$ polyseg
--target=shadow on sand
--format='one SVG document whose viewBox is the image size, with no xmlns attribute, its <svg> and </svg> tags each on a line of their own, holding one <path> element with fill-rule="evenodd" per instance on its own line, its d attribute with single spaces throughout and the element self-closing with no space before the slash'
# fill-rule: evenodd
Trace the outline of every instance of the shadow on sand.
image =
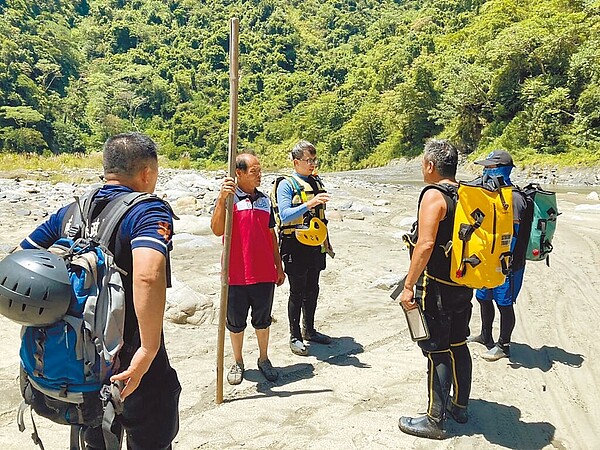
<svg viewBox="0 0 600 450">
<path fill-rule="evenodd" d="M 310 363 L 298 363 L 287 367 L 277 367 L 279 378 L 274 382 L 267 381 L 259 369 L 245 369 L 244 376 L 245 380 L 256 383 L 256 390 L 260 393 L 252 395 L 227 399 L 226 402 L 260 398 L 265 396 L 286 397 L 294 395 L 313 394 L 327 392 L 331 392 L 331 389 L 291 391 L 272 390 L 300 380 L 313 378 L 314 374 L 314 366 Z M 370 368 L 371 366 L 360 361 L 355 355 L 364 352 L 363 346 L 355 341 L 354 337 L 345 336 L 341 337 L 333 337 L 331 343 L 326 345 L 313 343 L 309 348 L 309 357 L 315 357 L 318 361 L 339 366 L 353 366 L 359 368 Z"/>
<path fill-rule="evenodd" d="M 521 412 L 518 408 L 480 399 L 470 399 L 469 404 L 469 422 L 463 425 L 456 424 L 452 419 L 448 420 L 448 431 L 451 436 L 465 436 L 482 435 L 489 442 L 506 448 L 535 450 L 544 448 L 552 443 L 556 429 L 552 424 L 545 422 L 528 423 L 520 420 Z"/>
<path fill-rule="evenodd" d="M 332 343 L 325 345 L 311 343 L 309 350 L 309 356 L 312 356 L 323 362 L 334 365 L 341 366 L 353 366 L 359 368 L 370 368 L 371 366 L 362 362 L 355 355 L 362 353 L 364 350 L 362 344 L 356 342 L 354 338 L 349 336 L 332 337 Z"/>
<path fill-rule="evenodd" d="M 578 368 L 582 366 L 584 359 L 584 355 L 571 353 L 554 346 L 550 347 L 545 345 L 536 350 L 525 343 L 511 343 L 510 346 L 511 353 L 509 366 L 516 369 L 523 368 L 532 369 L 536 368 L 546 372 L 550 370 L 555 363 L 559 363 L 573 367 Z"/>
<path fill-rule="evenodd" d="M 256 383 L 257 394 L 230 398 L 224 401 L 229 402 L 254 399 L 265 397 L 289 397 L 295 395 L 318 394 L 318 393 L 331 392 L 331 389 L 303 390 L 285 391 L 287 390 L 273 390 L 273 388 L 278 388 L 297 381 L 312 378 L 314 375 L 314 366 L 309 363 L 300 363 L 285 367 L 278 367 L 279 377 L 275 382 L 270 382 L 266 380 L 259 369 L 247 369 L 244 373 L 244 379 L 248 381 Z"/>
</svg>

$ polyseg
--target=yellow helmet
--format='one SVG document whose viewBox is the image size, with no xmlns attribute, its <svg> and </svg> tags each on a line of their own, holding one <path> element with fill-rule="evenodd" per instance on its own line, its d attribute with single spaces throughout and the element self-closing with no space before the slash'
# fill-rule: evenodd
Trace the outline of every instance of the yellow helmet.
<svg viewBox="0 0 600 450">
<path fill-rule="evenodd" d="M 310 221 L 308 228 L 299 228 L 295 230 L 295 235 L 298 241 L 304 245 L 313 246 L 317 246 L 322 244 L 325 240 L 327 236 L 327 227 L 319 218 L 313 217 Z"/>
</svg>

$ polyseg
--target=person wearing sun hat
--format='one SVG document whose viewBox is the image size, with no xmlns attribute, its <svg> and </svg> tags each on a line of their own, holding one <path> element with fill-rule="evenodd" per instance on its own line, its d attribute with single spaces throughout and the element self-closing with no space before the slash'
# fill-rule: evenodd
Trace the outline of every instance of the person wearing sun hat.
<svg viewBox="0 0 600 450">
<path fill-rule="evenodd" d="M 495 150 L 488 154 L 488 155 L 485 159 L 474 162 L 487 168 L 498 167 L 514 167 L 512 156 L 508 152 L 504 150 Z"/>
<path fill-rule="evenodd" d="M 488 362 L 510 357 L 510 345 L 512 333 L 516 322 L 514 306 L 522 285 L 525 267 L 525 256 L 529 233 L 525 233 L 525 227 L 520 227 L 521 220 L 524 218 L 527 204 L 524 196 L 517 187 L 513 187 L 513 213 L 514 229 L 511 249 L 513 256 L 511 270 L 503 284 L 491 289 L 477 289 L 475 296 L 480 305 L 482 327 L 480 334 L 469 336 L 468 341 L 475 342 L 485 345 L 488 350 L 481 356 Z M 491 152 L 485 159 L 474 162 L 483 166 L 482 182 L 486 183 L 491 181 L 510 186 L 514 186 L 510 177 L 514 165 L 512 157 L 507 151 L 498 149 Z M 496 302 L 500 315 L 500 331 L 498 341 L 494 341 L 492 334 L 492 328 L 495 316 L 495 311 L 492 299 Z"/>
</svg>

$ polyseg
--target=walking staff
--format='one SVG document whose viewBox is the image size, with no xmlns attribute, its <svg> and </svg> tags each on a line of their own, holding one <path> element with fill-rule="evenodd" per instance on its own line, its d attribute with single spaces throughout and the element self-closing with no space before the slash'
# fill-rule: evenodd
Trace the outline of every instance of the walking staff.
<svg viewBox="0 0 600 450">
<path fill-rule="evenodd" d="M 229 264 L 231 243 L 233 196 L 228 196 L 226 204 L 226 213 L 223 249 L 219 319 L 217 350 L 217 376 L 216 403 L 220 404 L 223 400 L 224 347 L 225 333 L 225 325 L 227 309 Z M 238 91 L 239 83 L 238 67 L 239 37 L 239 18 L 230 18 L 230 113 L 228 155 L 228 177 L 235 177 L 235 164 L 237 148 Z"/>
</svg>

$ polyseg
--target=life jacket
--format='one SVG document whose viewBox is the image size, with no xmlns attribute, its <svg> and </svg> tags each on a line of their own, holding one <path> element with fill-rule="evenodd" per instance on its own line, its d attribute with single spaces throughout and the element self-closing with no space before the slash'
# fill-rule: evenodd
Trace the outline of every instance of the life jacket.
<svg viewBox="0 0 600 450">
<path fill-rule="evenodd" d="M 291 207 L 295 207 L 307 202 L 317 194 L 326 192 L 320 177 L 311 175 L 308 182 L 295 175 L 290 176 L 281 176 L 276 179 L 270 196 L 273 207 L 276 222 L 280 235 L 293 235 L 296 229 L 309 226 L 310 219 L 314 217 L 318 218 L 326 224 L 325 211 L 326 207 L 325 204 L 318 205 L 314 208 L 310 209 L 302 216 L 290 222 L 283 224 L 281 218 L 277 201 L 277 189 L 282 180 L 287 180 L 294 190 Z"/>
<path fill-rule="evenodd" d="M 435 247 L 427 266 L 427 276 L 443 283 L 451 285 L 464 286 L 475 289 L 496 287 L 503 283 L 510 270 L 511 257 L 510 246 L 513 233 L 512 188 L 508 186 L 498 187 L 492 184 L 482 184 L 478 182 L 460 182 L 458 187 L 447 184 L 428 185 L 422 192 L 419 202 L 426 191 L 432 188 L 439 190 L 444 196 L 448 205 L 447 217 L 441 222 L 437 237 Z M 416 244 L 418 233 L 415 225 L 410 233 L 403 237 L 410 250 Z M 448 237 L 447 228 L 451 225 L 452 230 Z"/>
</svg>

